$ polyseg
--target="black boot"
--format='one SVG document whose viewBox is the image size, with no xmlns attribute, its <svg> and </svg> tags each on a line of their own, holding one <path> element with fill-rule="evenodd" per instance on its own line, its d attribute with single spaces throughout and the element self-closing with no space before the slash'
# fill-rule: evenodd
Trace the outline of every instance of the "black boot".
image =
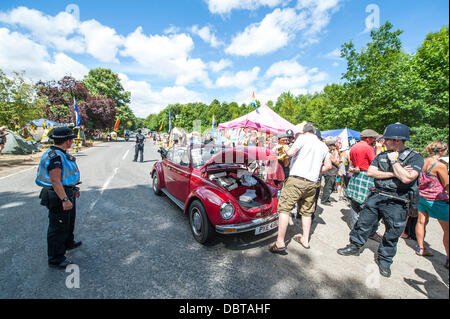
<svg viewBox="0 0 450 319">
<path fill-rule="evenodd" d="M 389 278 L 391 275 L 391 273 L 390 266 L 385 266 L 381 265 L 379 261 L 377 261 L 377 266 L 378 264 L 380 274 L 385 277 Z"/>
<path fill-rule="evenodd" d="M 360 254 L 360 248 L 352 243 L 351 243 L 344 248 L 342 248 L 337 250 L 337 253 L 344 256 L 351 256 L 349 255 L 359 256 Z"/>
</svg>

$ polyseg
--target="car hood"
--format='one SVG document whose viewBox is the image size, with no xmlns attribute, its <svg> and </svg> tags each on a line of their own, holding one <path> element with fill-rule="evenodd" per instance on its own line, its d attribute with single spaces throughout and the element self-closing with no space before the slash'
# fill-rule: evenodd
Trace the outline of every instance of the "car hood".
<svg viewBox="0 0 450 319">
<path fill-rule="evenodd" d="M 208 160 L 202 168 L 203 169 L 210 165 L 225 164 L 236 164 L 243 165 L 247 166 L 256 160 L 268 161 L 277 160 L 277 155 L 267 148 L 258 147 L 252 146 L 246 147 L 226 148 L 222 151 L 216 154 Z"/>
</svg>

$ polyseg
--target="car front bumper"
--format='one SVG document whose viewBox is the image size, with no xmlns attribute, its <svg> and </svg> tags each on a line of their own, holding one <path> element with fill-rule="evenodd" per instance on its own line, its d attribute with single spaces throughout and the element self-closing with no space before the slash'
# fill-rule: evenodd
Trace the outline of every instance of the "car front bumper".
<svg viewBox="0 0 450 319">
<path fill-rule="evenodd" d="M 217 232 L 221 234 L 231 234 L 242 233 L 255 230 L 259 227 L 269 224 L 277 220 L 279 214 L 277 212 L 267 217 L 253 220 L 249 222 L 237 224 L 223 225 L 218 225 L 215 227 Z"/>
</svg>

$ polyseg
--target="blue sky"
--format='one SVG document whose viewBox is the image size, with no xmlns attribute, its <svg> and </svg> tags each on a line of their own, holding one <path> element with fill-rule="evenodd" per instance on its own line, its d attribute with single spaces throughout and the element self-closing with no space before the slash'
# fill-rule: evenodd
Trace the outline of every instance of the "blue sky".
<svg viewBox="0 0 450 319">
<path fill-rule="evenodd" d="M 69 74 L 80 80 L 91 68 L 106 67 L 119 74 L 124 88 L 132 93 L 131 106 L 137 116 L 142 117 L 158 112 L 171 103 L 203 102 L 209 104 L 215 97 L 220 101 L 250 103 L 253 90 L 262 103 L 275 99 L 283 92 L 289 91 L 295 94 L 321 91 L 326 84 L 339 82 L 347 64 L 338 57 L 339 47 L 352 39 L 357 47 L 363 47 L 370 39 L 366 26 L 377 28 L 377 15 L 381 24 L 388 20 L 397 28 L 404 31 L 401 37 L 405 52 L 414 53 L 429 32 L 436 31 L 449 22 L 448 1 L 365 0 L 231 0 L 97 1 L 35 1 L 1 0 L 0 5 L 0 68 L 9 75 L 14 71 L 25 71 L 25 76 L 33 81 L 59 79 Z"/>
</svg>

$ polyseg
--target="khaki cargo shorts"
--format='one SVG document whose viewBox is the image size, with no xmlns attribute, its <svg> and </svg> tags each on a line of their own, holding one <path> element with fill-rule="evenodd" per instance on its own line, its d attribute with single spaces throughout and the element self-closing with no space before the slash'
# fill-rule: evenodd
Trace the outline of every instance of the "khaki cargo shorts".
<svg viewBox="0 0 450 319">
<path fill-rule="evenodd" d="M 298 205 L 298 213 L 306 217 L 311 217 L 315 210 L 315 200 L 316 190 L 320 183 L 303 180 L 293 177 L 289 177 L 283 186 L 281 194 L 279 199 L 278 212 L 280 214 L 286 214 L 290 215 L 291 211 L 294 209 L 296 202 Z"/>
</svg>

